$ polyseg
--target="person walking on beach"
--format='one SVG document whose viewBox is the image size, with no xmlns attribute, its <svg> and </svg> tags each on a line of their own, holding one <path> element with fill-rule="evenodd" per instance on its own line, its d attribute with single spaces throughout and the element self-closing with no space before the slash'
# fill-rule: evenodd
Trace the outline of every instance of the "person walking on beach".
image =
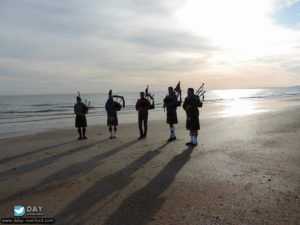
<svg viewBox="0 0 300 225">
<path fill-rule="evenodd" d="M 116 138 L 117 136 L 117 128 L 118 122 L 117 111 L 120 111 L 122 107 L 122 105 L 114 100 L 112 95 L 110 91 L 109 96 L 105 106 L 107 113 L 107 126 L 109 126 L 110 138 Z M 114 127 L 114 132 L 112 128 L 112 127 Z"/>
<path fill-rule="evenodd" d="M 190 138 L 191 136 L 190 142 L 187 142 L 186 145 L 197 145 L 197 142 L 198 130 L 200 130 L 199 116 L 199 112 L 198 107 L 202 107 L 202 103 L 199 97 L 199 96 L 194 94 L 194 89 L 192 88 L 188 88 L 188 93 L 187 91 L 188 96 L 185 99 L 183 106 L 183 108 L 186 112 L 187 117 L 186 124 L 186 129 L 191 131 L 190 132 Z"/>
<path fill-rule="evenodd" d="M 168 141 L 172 141 L 176 139 L 174 124 L 178 124 L 177 113 L 177 107 L 181 105 L 179 103 L 177 97 L 173 89 L 173 87 L 169 87 L 168 90 L 169 94 L 165 97 L 163 107 L 167 109 L 167 121 L 165 121 L 169 124 L 170 128 L 170 137 L 168 140 Z"/>
<path fill-rule="evenodd" d="M 140 92 L 140 100 L 139 98 L 136 104 L 136 109 L 138 112 L 138 120 L 140 135 L 139 139 L 146 138 L 147 132 L 148 111 L 150 109 L 154 109 L 154 99 L 151 105 L 150 101 L 146 98 L 145 99 L 145 94 L 144 92 Z M 143 128 L 143 123 L 144 125 L 144 131 Z"/>
<path fill-rule="evenodd" d="M 77 102 L 74 106 L 74 113 L 76 114 L 75 125 L 75 126 L 78 130 L 79 135 L 78 140 L 85 139 L 87 139 L 86 134 L 85 136 L 87 124 L 86 119 L 85 113 L 86 115 L 88 111 L 88 107 L 85 104 L 81 102 L 81 99 L 78 95 L 77 97 Z"/>
</svg>

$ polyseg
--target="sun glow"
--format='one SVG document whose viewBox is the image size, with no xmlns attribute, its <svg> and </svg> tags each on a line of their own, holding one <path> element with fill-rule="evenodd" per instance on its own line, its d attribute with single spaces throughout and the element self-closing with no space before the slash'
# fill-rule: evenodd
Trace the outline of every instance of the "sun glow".
<svg viewBox="0 0 300 225">
<path fill-rule="evenodd" d="M 270 0 L 250 0 L 248 1 L 234 0 L 221 1 L 217 0 L 206 1 L 198 0 L 188 0 L 185 5 L 181 10 L 177 11 L 176 16 L 181 23 L 190 31 L 200 36 L 204 36 L 211 40 L 214 45 L 219 46 L 224 50 L 222 55 L 220 55 L 215 59 L 224 60 L 231 63 L 243 60 L 247 60 L 257 56 L 261 57 L 267 55 L 283 53 L 291 50 L 287 47 L 286 43 L 295 38 L 295 32 L 281 27 L 274 26 L 269 16 L 275 9 L 274 1 Z M 281 45 L 284 41 L 285 45 Z"/>
</svg>

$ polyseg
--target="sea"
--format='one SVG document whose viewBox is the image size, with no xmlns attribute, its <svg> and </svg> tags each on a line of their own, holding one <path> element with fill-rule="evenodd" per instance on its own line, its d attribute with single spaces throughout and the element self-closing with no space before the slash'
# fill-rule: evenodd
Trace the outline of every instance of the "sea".
<svg viewBox="0 0 300 225">
<path fill-rule="evenodd" d="M 0 96 L 0 138 L 4 138 L 32 134 L 45 131 L 60 129 L 67 129 L 74 128 L 74 105 L 76 101 L 77 94 L 59 94 L 55 95 L 33 95 L 11 96 Z M 248 105 L 254 102 L 259 102 L 267 100 L 293 99 L 300 98 L 300 86 L 293 87 L 260 88 L 258 89 L 238 89 L 210 90 L 206 91 L 204 100 L 203 98 L 204 107 L 233 105 L 238 102 L 240 108 L 244 105 Z M 107 93 L 89 94 L 81 93 L 82 101 L 90 104 L 91 108 L 87 116 L 88 126 L 101 125 L 106 124 L 106 117 L 105 104 L 107 100 Z M 127 123 L 133 123 L 137 121 L 137 113 L 135 109 L 136 102 L 139 97 L 139 92 L 129 93 L 113 93 L 124 96 L 125 100 L 125 106 L 118 114 L 120 122 Z M 167 93 L 165 92 L 154 92 L 155 106 L 154 112 L 164 120 L 165 118 L 163 106 L 163 100 Z M 186 93 L 183 93 L 183 100 L 186 95 Z M 149 119 L 151 121 L 151 113 Z"/>
</svg>

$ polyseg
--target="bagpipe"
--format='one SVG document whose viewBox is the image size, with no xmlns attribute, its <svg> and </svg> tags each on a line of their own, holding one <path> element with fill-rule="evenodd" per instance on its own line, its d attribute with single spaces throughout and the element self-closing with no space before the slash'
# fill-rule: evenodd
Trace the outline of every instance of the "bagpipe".
<svg viewBox="0 0 300 225">
<path fill-rule="evenodd" d="M 90 105 L 90 101 L 88 102 L 87 103 L 87 99 L 85 99 L 84 104 L 82 101 L 84 114 L 87 114 L 90 108 L 91 110 L 92 106 Z M 78 95 L 77 98 L 78 96 L 81 100 L 80 92 L 78 90 Z"/>
<path fill-rule="evenodd" d="M 203 90 L 204 86 L 204 83 L 202 83 L 202 84 L 196 92 L 195 95 L 196 95 L 200 98 L 202 95 L 202 101 L 204 101 L 205 96 L 203 95 L 207 92 Z"/>
<path fill-rule="evenodd" d="M 182 91 L 180 85 L 180 81 L 179 81 L 174 90 L 175 93 L 177 97 L 177 103 L 178 101 L 177 106 L 180 107 L 182 103 Z M 178 99 L 179 97 L 179 101 Z"/>
<path fill-rule="evenodd" d="M 147 85 L 147 88 L 145 90 L 145 98 L 150 102 L 151 102 L 152 107 L 153 105 L 153 110 L 155 108 L 154 95 L 154 94 L 149 93 L 148 89 L 149 87 L 149 85 Z"/>
<path fill-rule="evenodd" d="M 112 92 L 112 91 L 110 88 L 109 95 L 110 97 L 111 95 L 114 101 L 115 102 L 121 105 L 122 105 L 123 109 L 125 106 L 125 100 L 124 96 L 117 95 L 113 95 Z"/>
<path fill-rule="evenodd" d="M 192 108 L 197 109 L 198 107 L 202 107 L 203 105 L 204 98 L 204 94 L 207 92 L 203 90 L 204 88 L 204 83 L 202 83 L 202 84 L 194 94 L 195 95 L 189 96 L 186 98 L 184 106 L 185 106 L 184 109 L 187 113 L 188 114 L 191 109 Z M 202 101 L 200 100 L 200 99 L 202 95 Z"/>
</svg>

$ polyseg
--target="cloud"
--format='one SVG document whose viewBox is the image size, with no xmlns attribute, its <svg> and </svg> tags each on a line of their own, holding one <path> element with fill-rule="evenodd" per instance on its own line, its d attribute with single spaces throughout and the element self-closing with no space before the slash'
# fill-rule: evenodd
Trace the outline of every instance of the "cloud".
<svg viewBox="0 0 300 225">
<path fill-rule="evenodd" d="M 206 78 L 212 80 L 212 88 L 225 85 L 224 79 L 229 81 L 226 87 L 230 86 L 232 78 L 237 79 L 238 75 L 230 76 L 246 70 L 244 62 L 252 61 L 252 66 L 260 65 L 259 59 L 265 62 L 262 73 L 266 74 L 270 72 L 272 56 L 277 55 L 280 62 L 288 54 L 291 60 L 295 60 L 299 55 L 295 46 L 299 46 L 299 34 L 295 31 L 272 24 L 272 19 L 268 15 L 275 12 L 269 1 L 249 1 L 246 5 L 234 0 L 227 1 L 216 7 L 217 1 L 197 1 L 189 0 L 185 1 L 173 0 L 164 1 L 154 0 L 150 1 L 142 0 L 104 0 L 100 1 L 92 0 L 83 1 L 79 0 L 51 1 L 29 0 L 20 1 L 14 0 L 2 0 L 0 11 L 0 80 L 4 86 L 10 86 L 0 94 L 9 94 L 10 90 L 17 87 L 20 92 L 29 93 L 34 89 L 36 94 L 40 91 L 68 93 L 82 85 L 86 92 L 101 92 L 101 88 L 106 88 L 111 85 L 124 91 L 139 89 L 147 83 L 153 83 L 162 88 L 169 83 L 173 84 L 175 79 L 180 79 L 187 83 L 191 83 L 196 79 Z M 286 4 L 292 7 L 298 3 L 287 1 L 279 4 Z M 36 89 L 36 84 L 43 85 L 43 89 Z M 18 81 L 26 82 L 23 87 Z M 297 64 L 293 63 L 292 68 L 297 68 Z M 282 67 L 289 73 L 289 68 Z M 283 63 L 288 63 L 286 58 Z"/>
</svg>

